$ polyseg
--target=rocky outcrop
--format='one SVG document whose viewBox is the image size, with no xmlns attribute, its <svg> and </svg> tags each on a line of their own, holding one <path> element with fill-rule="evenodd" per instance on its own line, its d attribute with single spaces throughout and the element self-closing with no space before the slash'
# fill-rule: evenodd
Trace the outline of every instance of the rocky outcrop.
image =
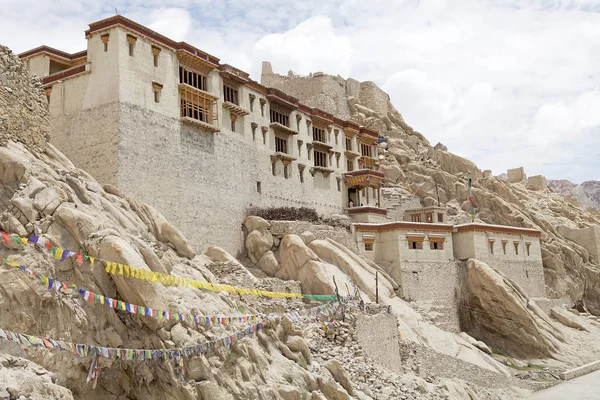
<svg viewBox="0 0 600 400">
<path fill-rule="evenodd" d="M 600 210 L 600 180 L 586 181 L 580 184 L 575 184 L 567 180 L 549 180 L 547 185 L 557 193 L 572 201 L 576 201 L 579 206 L 586 208 L 593 208 L 596 210 Z"/>
<path fill-rule="evenodd" d="M 528 308 L 527 298 L 518 287 L 505 279 L 484 263 L 470 258 L 467 263 L 467 287 L 469 295 L 466 305 L 470 315 L 469 319 L 466 323 L 468 333 L 477 338 L 495 347 L 503 349 L 518 357 L 549 357 L 558 353 L 561 347 L 562 335 L 554 329 L 543 315 L 537 315 Z"/>
</svg>

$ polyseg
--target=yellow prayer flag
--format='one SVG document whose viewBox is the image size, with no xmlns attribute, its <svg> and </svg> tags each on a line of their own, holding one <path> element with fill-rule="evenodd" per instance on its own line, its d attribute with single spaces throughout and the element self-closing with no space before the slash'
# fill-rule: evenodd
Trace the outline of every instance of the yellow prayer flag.
<svg viewBox="0 0 600 400">
<path fill-rule="evenodd" d="M 105 272 L 108 273 L 110 272 L 112 262 L 108 261 L 106 261 L 106 263 Z"/>
<path fill-rule="evenodd" d="M 112 264 L 112 268 L 111 273 L 113 276 L 116 272 L 117 266 L 117 263 L 114 262 Z"/>
</svg>

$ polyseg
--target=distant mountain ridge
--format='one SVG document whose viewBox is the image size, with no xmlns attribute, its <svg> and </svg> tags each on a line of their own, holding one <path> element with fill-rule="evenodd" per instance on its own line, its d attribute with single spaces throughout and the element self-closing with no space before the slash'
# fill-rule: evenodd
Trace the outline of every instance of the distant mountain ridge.
<svg viewBox="0 0 600 400">
<path fill-rule="evenodd" d="M 566 197 L 570 195 L 578 201 L 579 205 L 585 208 L 590 207 L 600 210 L 600 181 L 596 180 L 586 181 L 580 184 L 575 184 L 567 180 L 549 180 L 548 185 L 558 193 Z"/>
</svg>

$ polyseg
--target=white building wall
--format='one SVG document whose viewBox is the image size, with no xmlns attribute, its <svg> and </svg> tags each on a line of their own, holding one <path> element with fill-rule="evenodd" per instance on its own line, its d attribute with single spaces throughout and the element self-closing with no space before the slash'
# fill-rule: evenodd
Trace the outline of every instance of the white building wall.
<svg viewBox="0 0 600 400">
<path fill-rule="evenodd" d="M 49 68 L 50 70 L 49 63 L 50 61 L 48 56 L 44 54 L 36 54 L 24 60 L 26 68 L 28 69 L 31 74 L 36 75 L 41 78 L 46 77 L 49 73 Z"/>
<path fill-rule="evenodd" d="M 526 235 L 491 232 L 470 232 L 454 233 L 454 239 L 455 249 L 454 253 L 456 258 L 462 260 L 474 258 L 484 262 L 520 286 L 529 297 L 546 297 L 546 293 L 540 242 L 538 237 Z M 526 252 L 526 242 L 531 242 L 529 256 Z M 494 250 L 492 255 L 490 248 L 490 240 L 494 240 Z M 502 240 L 506 240 L 506 254 L 504 254 Z M 515 249 L 514 242 L 518 242 L 518 255 Z"/>
</svg>

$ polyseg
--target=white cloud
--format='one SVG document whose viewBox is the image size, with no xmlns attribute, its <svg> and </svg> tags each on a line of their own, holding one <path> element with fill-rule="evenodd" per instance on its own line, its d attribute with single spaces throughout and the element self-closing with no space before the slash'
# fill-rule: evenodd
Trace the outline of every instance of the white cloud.
<svg viewBox="0 0 600 400">
<path fill-rule="evenodd" d="M 185 40 L 191 28 L 192 18 L 190 14 L 187 10 L 179 8 L 162 8 L 160 9 L 153 9 L 150 13 L 148 18 L 150 22 L 146 25 L 150 28 L 174 40 L 179 41 Z"/>
<path fill-rule="evenodd" d="M 253 59 L 270 60 L 276 70 L 289 66 L 295 73 L 306 74 L 321 69 L 333 74 L 340 74 L 345 75 L 350 72 L 354 50 L 347 36 L 336 32 L 329 17 L 321 16 L 315 16 L 301 23 L 292 29 L 282 34 L 272 34 L 265 36 L 256 42 L 253 49 Z"/>
<path fill-rule="evenodd" d="M 407 122 L 433 142 L 441 141 L 453 151 L 498 174 L 507 169 L 523 165 L 529 175 L 544 174 L 551 178 L 566 178 L 578 182 L 588 179 L 599 179 L 600 91 L 600 0 L 420 0 L 373 0 L 366 2 L 355 0 L 306 1 L 276 0 L 184 0 L 117 1 L 108 6 L 99 0 L 51 2 L 0 0 L 0 39 L 19 52 L 43 43 L 73 52 L 86 47 L 83 32 L 88 23 L 114 14 L 114 6 L 121 13 L 178 40 L 185 40 L 237 67 L 250 72 L 253 78 L 259 80 L 261 60 L 270 60 L 276 72 L 285 74 L 289 70 L 304 74 L 321 71 L 375 82 L 383 86 Z"/>
</svg>

